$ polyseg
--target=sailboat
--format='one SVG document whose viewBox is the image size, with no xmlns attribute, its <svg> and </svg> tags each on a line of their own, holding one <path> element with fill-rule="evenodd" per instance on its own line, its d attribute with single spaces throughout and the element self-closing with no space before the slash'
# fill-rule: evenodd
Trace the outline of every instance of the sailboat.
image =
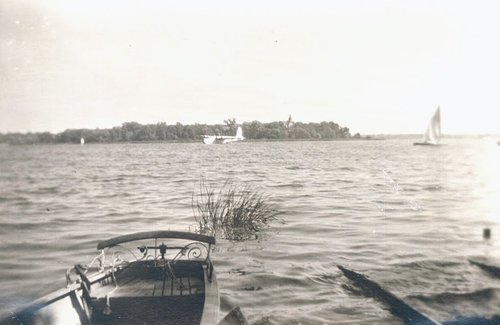
<svg viewBox="0 0 500 325">
<path fill-rule="evenodd" d="M 425 133 L 424 133 L 422 141 L 413 143 L 415 145 L 439 145 L 440 143 L 441 132 L 440 117 L 440 107 L 438 106 L 428 125 Z"/>
</svg>

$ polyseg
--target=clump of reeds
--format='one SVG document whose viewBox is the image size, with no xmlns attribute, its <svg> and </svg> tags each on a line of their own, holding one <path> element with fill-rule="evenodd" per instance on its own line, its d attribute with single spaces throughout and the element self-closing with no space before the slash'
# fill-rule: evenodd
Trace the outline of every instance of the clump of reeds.
<svg viewBox="0 0 500 325">
<path fill-rule="evenodd" d="M 257 233 L 267 227 L 271 221 L 276 220 L 279 212 L 271 207 L 267 202 L 264 193 L 247 185 L 236 185 L 231 181 L 227 181 L 218 189 L 213 186 L 207 185 L 202 178 L 199 185 L 198 193 L 193 192 L 193 211 L 195 219 L 199 226 L 201 231 L 213 235 L 221 236 L 227 239 L 236 240 L 245 240 L 257 237 Z"/>
</svg>

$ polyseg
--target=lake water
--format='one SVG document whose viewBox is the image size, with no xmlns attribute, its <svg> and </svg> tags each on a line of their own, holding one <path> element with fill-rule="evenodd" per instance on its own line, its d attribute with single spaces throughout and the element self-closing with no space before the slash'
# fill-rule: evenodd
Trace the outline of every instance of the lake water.
<svg viewBox="0 0 500 325">
<path fill-rule="evenodd" d="M 223 312 L 238 304 L 252 324 L 400 324 L 379 301 L 359 294 L 335 266 L 340 264 L 366 274 L 419 310 L 440 321 L 450 320 L 459 315 L 488 317 L 500 313 L 500 280 L 495 280 L 468 262 L 471 258 L 500 264 L 500 149 L 491 138 L 446 139 L 447 145 L 438 147 L 411 146 L 412 140 L 304 142 L 242 142 L 229 145 L 177 144 L 172 143 L 32 146 L 0 146 L 0 310 L 3 315 L 46 293 L 65 286 L 64 271 L 78 262 L 88 263 L 96 254 L 96 243 L 115 235 L 159 229 L 188 231 L 195 224 L 192 209 L 192 195 L 202 176 L 207 183 L 218 185 L 229 179 L 238 184 L 247 184 L 269 195 L 268 202 L 282 212 L 282 222 L 276 222 L 255 240 L 236 242 L 220 239 L 212 256 L 218 276 Z M 486 242 L 481 236 L 484 227 L 491 227 L 493 237 Z"/>
</svg>

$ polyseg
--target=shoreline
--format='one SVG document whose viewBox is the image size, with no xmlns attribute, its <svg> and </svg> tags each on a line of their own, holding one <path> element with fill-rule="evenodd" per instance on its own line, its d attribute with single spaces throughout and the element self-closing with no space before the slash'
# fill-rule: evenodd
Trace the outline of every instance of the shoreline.
<svg viewBox="0 0 500 325">
<path fill-rule="evenodd" d="M 100 144 L 135 144 L 158 143 L 199 143 L 203 144 L 203 140 L 158 140 L 154 141 L 130 141 L 108 142 L 87 142 L 83 145 L 79 143 L 73 142 L 45 143 L 28 143 L 20 144 L 0 143 L 0 146 L 19 146 L 42 145 L 81 145 L 81 146 Z M 387 139 L 385 138 L 379 138 L 367 137 L 355 138 L 344 138 L 322 139 L 255 139 L 247 139 L 237 142 L 249 142 L 253 143 L 262 142 L 312 142 L 345 141 L 382 141 Z"/>
</svg>

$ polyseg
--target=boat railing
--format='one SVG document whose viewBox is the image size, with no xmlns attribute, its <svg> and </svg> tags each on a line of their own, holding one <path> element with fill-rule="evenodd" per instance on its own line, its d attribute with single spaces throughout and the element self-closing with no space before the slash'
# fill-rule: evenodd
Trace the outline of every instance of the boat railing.
<svg viewBox="0 0 500 325">
<path fill-rule="evenodd" d="M 107 278 L 112 278 L 115 288 L 118 287 L 114 274 L 116 270 L 126 267 L 130 262 L 120 256 L 124 251 L 114 251 L 110 260 L 108 251 L 113 248 L 122 248 L 130 252 L 136 260 L 153 260 L 156 266 L 163 266 L 173 279 L 176 279 L 172 268 L 178 261 L 185 260 L 197 260 L 203 262 L 207 265 L 208 278 L 211 279 L 213 266 L 210 260 L 210 252 L 215 241 L 214 237 L 185 232 L 169 231 L 152 231 L 150 232 L 141 232 L 112 238 L 108 240 L 100 242 L 96 247 L 101 251 L 88 265 L 71 268 L 66 272 L 66 279 L 68 288 L 75 283 L 85 283 L 89 292 L 91 284 L 87 280 L 87 272 L 92 269 L 96 269 Z M 143 257 L 137 257 L 132 250 L 121 244 L 147 239 L 154 239 L 154 245 L 148 245 L 136 246 Z M 190 240 L 193 241 L 185 245 L 168 245 L 163 242 L 159 243 L 162 238 L 166 238 Z M 79 279 L 76 282 L 70 275 L 76 271 Z M 171 252 L 170 257 L 166 257 L 167 252 Z M 105 296 L 109 297 L 113 290 Z M 154 253 L 149 254 L 153 249 Z"/>
<path fill-rule="evenodd" d="M 200 242 L 193 242 L 188 244 L 181 248 L 179 247 L 173 247 L 176 248 L 180 248 L 178 252 L 170 261 L 171 264 L 175 264 L 179 260 L 183 259 L 192 260 L 197 260 L 204 259 L 206 262 L 209 258 L 210 250 L 207 246 Z"/>
<path fill-rule="evenodd" d="M 100 242 L 97 246 L 98 250 L 101 250 L 101 254 L 97 256 L 91 264 L 97 259 L 100 264 L 100 269 L 104 270 L 106 257 L 105 251 L 115 247 L 123 247 L 122 244 L 137 241 L 149 239 L 154 239 L 154 244 L 138 246 L 137 249 L 144 255 L 139 259 L 130 249 L 126 248 L 137 260 L 150 259 L 157 261 L 166 261 L 167 250 L 176 256 L 167 260 L 174 264 L 177 260 L 184 259 L 193 260 L 195 259 L 200 260 L 209 261 L 210 257 L 210 252 L 214 243 L 215 245 L 215 238 L 211 236 L 202 235 L 189 232 L 169 231 L 150 231 L 148 232 L 141 232 L 112 238 L 108 240 Z M 191 240 L 192 242 L 183 246 L 167 245 L 160 239 L 174 239 Z M 155 250 L 152 256 L 150 250 Z"/>
<path fill-rule="evenodd" d="M 141 232 L 115 237 L 108 240 L 102 241 L 97 245 L 97 249 L 101 250 L 124 243 L 134 241 L 148 239 L 154 239 L 156 240 L 161 238 L 180 239 L 189 240 L 199 242 L 203 242 L 211 245 L 215 245 L 215 238 L 211 236 L 202 235 L 189 232 L 171 231 L 149 231 L 147 232 Z"/>
</svg>

